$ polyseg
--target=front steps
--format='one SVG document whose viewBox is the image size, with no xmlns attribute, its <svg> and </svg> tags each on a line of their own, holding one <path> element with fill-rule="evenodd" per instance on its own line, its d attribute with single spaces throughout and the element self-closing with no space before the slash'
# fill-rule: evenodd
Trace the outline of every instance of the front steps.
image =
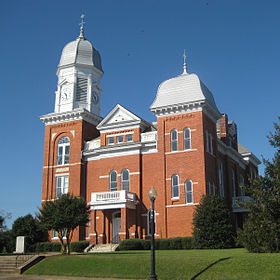
<svg viewBox="0 0 280 280">
<path fill-rule="evenodd" d="M 105 253 L 112 252 L 116 251 L 119 246 L 119 244 L 98 244 L 96 245 L 89 250 L 88 253 Z"/>
<path fill-rule="evenodd" d="M 0 274 L 17 273 L 17 268 L 18 268 L 23 264 L 33 257 L 35 255 L 26 255 L 22 254 L 24 255 L 4 255 L 0 256 Z"/>
</svg>

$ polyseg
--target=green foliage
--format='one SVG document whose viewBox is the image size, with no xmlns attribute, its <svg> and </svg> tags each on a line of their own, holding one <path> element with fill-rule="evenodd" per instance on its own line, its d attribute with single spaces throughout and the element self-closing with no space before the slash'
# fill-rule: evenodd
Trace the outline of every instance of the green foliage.
<svg viewBox="0 0 280 280">
<path fill-rule="evenodd" d="M 34 246 L 37 242 L 41 242 L 47 240 L 47 233 L 45 229 L 42 226 L 37 218 L 32 216 L 31 214 L 25 215 L 27 216 L 17 218 L 14 222 L 12 226 L 12 232 L 15 238 L 18 236 L 26 236 L 26 250 L 28 251 L 32 251 L 36 248 Z"/>
<path fill-rule="evenodd" d="M 77 242 L 72 242 L 70 246 L 70 250 L 73 252 L 84 252 L 84 249 L 88 247 L 89 245 L 89 241 L 81 241 Z"/>
<path fill-rule="evenodd" d="M 63 253 L 70 254 L 70 245 L 74 230 L 79 226 L 84 226 L 88 223 L 89 219 L 89 207 L 83 198 L 78 197 L 68 194 L 64 194 L 59 198 L 53 201 L 47 201 L 43 206 L 41 210 L 41 215 L 39 218 L 48 230 L 53 230 L 57 231 Z M 66 244 L 64 241 L 64 236 L 66 239 Z"/>
<path fill-rule="evenodd" d="M 15 239 L 13 234 L 11 230 L 6 231 L 0 232 L 0 252 L 3 252 L 4 248 L 5 248 L 8 253 L 12 253 L 15 249 Z"/>
<path fill-rule="evenodd" d="M 230 210 L 227 207 L 223 198 L 218 196 L 211 195 L 207 195 L 202 197 L 200 204 L 196 208 L 194 214 L 193 222 L 194 228 L 193 234 L 194 238 L 194 246 L 197 248 L 206 248 L 213 249 L 230 248 L 234 247 L 234 239 L 235 233 L 232 221 L 232 218 Z"/>
<path fill-rule="evenodd" d="M 61 250 L 61 246 L 60 242 L 40 242 L 36 244 L 36 249 L 34 250 L 38 253 L 43 252 L 60 252 Z M 70 245 L 70 250 L 73 252 L 83 252 L 85 248 L 89 246 L 89 242 L 87 241 L 81 241 L 77 242 L 72 242 Z"/>
<path fill-rule="evenodd" d="M 244 186 L 245 192 L 251 197 L 251 201 L 245 204 L 245 207 L 249 208 L 249 213 L 248 220 L 243 229 L 238 231 L 238 242 L 248 249 L 251 252 L 280 252 L 280 128 L 279 124 L 274 124 L 275 131 L 273 135 L 271 132 L 268 138 L 270 143 L 276 150 L 274 157 L 271 161 L 267 160 L 263 160 L 265 167 L 264 176 L 259 176 L 254 180 L 252 180 L 250 185 Z"/>
<path fill-rule="evenodd" d="M 191 237 L 175 237 L 177 238 L 159 239 L 155 239 L 155 246 L 156 250 L 165 250 L 184 249 L 192 249 L 193 247 L 193 238 Z M 127 240 L 122 240 L 120 243 L 119 249 L 122 250 L 150 250 L 150 240 L 134 239 L 125 239 Z"/>
</svg>

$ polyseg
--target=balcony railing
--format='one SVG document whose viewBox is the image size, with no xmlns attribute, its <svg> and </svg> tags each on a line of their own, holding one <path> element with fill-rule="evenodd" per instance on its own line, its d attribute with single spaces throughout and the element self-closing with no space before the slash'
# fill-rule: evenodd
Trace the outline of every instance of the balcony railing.
<svg viewBox="0 0 280 280">
<path fill-rule="evenodd" d="M 248 209 L 247 209 L 242 206 L 238 204 L 240 203 L 245 203 L 249 201 L 250 199 L 250 197 L 248 196 L 238 196 L 236 197 L 232 197 L 232 206 L 233 212 L 248 212 Z"/>
<path fill-rule="evenodd" d="M 127 207 L 135 210 L 135 206 L 137 202 L 136 194 L 125 190 L 120 190 L 122 191 L 102 192 L 92 193 L 91 196 L 91 200 L 90 204 L 94 210 L 102 209 L 107 209 L 122 208 Z"/>
</svg>

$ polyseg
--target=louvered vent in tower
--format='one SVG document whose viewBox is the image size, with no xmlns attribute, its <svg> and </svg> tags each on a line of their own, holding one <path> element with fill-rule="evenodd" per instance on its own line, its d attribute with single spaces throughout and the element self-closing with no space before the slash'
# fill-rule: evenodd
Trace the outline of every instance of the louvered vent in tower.
<svg viewBox="0 0 280 280">
<path fill-rule="evenodd" d="M 81 78 L 77 78 L 77 84 L 76 101 L 79 102 L 87 102 L 87 86 L 88 82 L 87 79 Z"/>
</svg>

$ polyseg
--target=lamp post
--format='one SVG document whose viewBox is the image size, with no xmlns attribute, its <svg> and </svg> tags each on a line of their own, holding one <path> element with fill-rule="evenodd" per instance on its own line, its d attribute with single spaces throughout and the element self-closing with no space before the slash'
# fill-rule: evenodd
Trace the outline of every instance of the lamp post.
<svg viewBox="0 0 280 280">
<path fill-rule="evenodd" d="M 153 186 L 152 187 L 148 194 L 151 201 L 150 221 L 151 235 L 151 269 L 150 280 L 157 280 L 157 276 L 155 273 L 155 246 L 154 237 L 155 231 L 154 214 L 154 202 L 156 198 L 157 194 L 157 193 Z"/>
</svg>

